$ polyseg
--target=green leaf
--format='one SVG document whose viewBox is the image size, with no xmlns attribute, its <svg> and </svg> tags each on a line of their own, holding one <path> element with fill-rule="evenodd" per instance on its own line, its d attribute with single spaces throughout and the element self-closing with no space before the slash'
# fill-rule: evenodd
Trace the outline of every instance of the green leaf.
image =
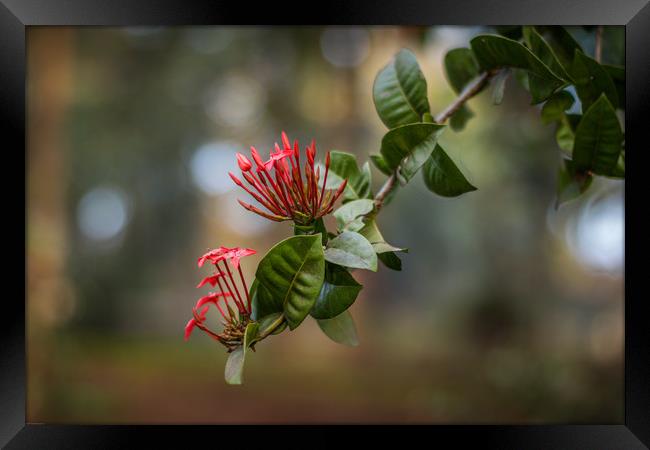
<svg viewBox="0 0 650 450">
<path fill-rule="evenodd" d="M 259 320 L 259 330 L 258 334 L 262 334 L 267 332 L 276 322 L 283 314 L 278 312 L 266 316 Z M 281 325 L 278 326 L 270 333 L 275 335 L 280 333 L 286 329 L 287 325 L 286 321 L 282 321 Z"/>
<path fill-rule="evenodd" d="M 378 259 L 388 268 L 397 271 L 402 271 L 402 263 L 400 258 L 393 252 L 387 252 L 385 253 L 378 254 Z"/>
<path fill-rule="evenodd" d="M 370 220 L 365 223 L 364 227 L 358 232 L 367 239 L 371 244 L 376 253 L 382 253 L 400 251 L 407 251 L 407 249 L 395 247 L 387 243 L 378 228 L 376 221 Z"/>
<path fill-rule="evenodd" d="M 619 104 L 617 91 L 613 81 L 606 69 L 597 62 L 580 51 L 576 51 L 571 69 L 571 72 L 574 79 L 577 93 L 582 103 L 582 111 L 587 111 L 590 107 L 602 94 L 606 95 L 610 102 L 615 108 Z"/>
<path fill-rule="evenodd" d="M 335 264 L 327 263 L 325 273 L 325 279 L 319 295 L 310 313 L 315 319 L 330 319 L 340 314 L 348 308 L 355 300 L 362 288 L 362 285 L 358 283 L 346 269 Z"/>
<path fill-rule="evenodd" d="M 578 197 L 588 189 L 592 182 L 593 178 L 591 175 L 583 172 L 577 172 L 574 163 L 570 160 L 565 159 L 558 172 L 557 183 L 557 195 L 555 205 L 556 209 L 562 204 Z"/>
<path fill-rule="evenodd" d="M 453 197 L 458 196 L 464 193 L 476 190 L 474 186 L 470 184 L 451 159 L 438 144 L 431 156 L 424 166 L 423 175 L 426 186 L 433 192 L 439 195 L 447 197 Z"/>
<path fill-rule="evenodd" d="M 583 50 L 580 45 L 566 29 L 564 26 L 536 26 L 535 29 L 544 39 L 549 44 L 558 60 L 563 67 L 567 70 L 572 64 L 576 49 L 582 52 Z"/>
<path fill-rule="evenodd" d="M 503 69 L 493 78 L 492 96 L 492 100 L 493 104 L 497 105 L 501 104 L 504 94 L 506 81 L 510 74 L 510 69 Z"/>
<path fill-rule="evenodd" d="M 452 129 L 457 132 L 463 130 L 468 120 L 474 117 L 474 113 L 465 105 L 463 105 L 449 118 L 449 124 Z"/>
<path fill-rule="evenodd" d="M 257 322 L 250 322 L 246 327 L 244 334 L 243 345 L 238 347 L 230 353 L 226 363 L 224 374 L 226 383 L 232 385 L 238 385 L 242 384 L 243 378 L 243 371 L 246 353 L 248 349 L 253 342 L 258 333 L 259 325 Z"/>
<path fill-rule="evenodd" d="M 619 107 L 623 109 L 625 108 L 625 100 L 626 96 L 625 87 L 625 67 L 622 66 L 608 65 L 603 64 L 602 66 L 611 78 L 614 84 L 616 89 L 619 102 L 618 108 Z"/>
<path fill-rule="evenodd" d="M 381 154 L 372 154 L 371 153 L 370 158 L 373 163 L 373 164 L 378 170 L 386 175 L 390 175 L 392 174 L 392 170 L 391 169 L 386 162 Z"/>
<path fill-rule="evenodd" d="M 242 377 L 245 359 L 245 354 L 246 352 L 242 346 L 239 346 L 229 354 L 225 367 L 224 376 L 226 383 L 232 385 L 238 385 L 242 384 Z"/>
<path fill-rule="evenodd" d="M 558 145 L 568 157 L 572 156 L 575 137 L 575 132 L 578 124 L 583 116 L 576 114 L 564 114 L 558 123 L 558 127 L 556 131 L 556 138 Z"/>
<path fill-rule="evenodd" d="M 573 154 L 573 160 L 577 170 L 588 170 L 600 175 L 609 175 L 616 167 L 622 147 L 623 135 L 615 110 L 605 95 L 603 94 L 585 113 L 576 130 Z"/>
<path fill-rule="evenodd" d="M 557 77 L 567 81 L 571 81 L 571 77 L 565 68 L 560 62 L 554 51 L 549 44 L 537 31 L 533 26 L 523 26 L 523 34 L 525 41 L 530 49 Z"/>
<path fill-rule="evenodd" d="M 320 233 L 315 235 L 294 236 L 284 240 L 274 246 L 259 263 L 256 273 L 256 277 L 276 302 L 282 301 L 284 315 L 291 330 L 295 329 L 304 319 L 312 307 L 320 291 L 324 278 L 324 270 L 325 264 L 321 237 Z"/>
<path fill-rule="evenodd" d="M 359 231 L 364 225 L 362 218 L 374 209 L 374 201 L 369 199 L 363 199 L 361 200 L 355 200 L 347 203 L 338 208 L 333 214 L 336 219 L 338 231 L 347 229 L 351 231 Z"/>
<path fill-rule="evenodd" d="M 331 158 L 326 189 L 337 189 L 346 178 L 348 182 L 344 191 L 343 196 L 344 201 L 355 200 L 365 198 L 369 198 L 372 196 L 370 188 L 371 179 L 370 168 L 366 162 L 360 171 L 357 165 L 357 161 L 355 156 L 349 153 L 334 150 L 329 153 Z"/>
<path fill-rule="evenodd" d="M 402 49 L 395 56 L 378 74 L 373 84 L 373 97 L 376 109 L 381 120 L 390 129 L 406 124 L 420 122 L 424 114 L 430 112 L 427 96 L 427 88 L 426 81 L 414 55 L 410 50 Z"/>
<path fill-rule="evenodd" d="M 540 102 L 552 95 L 554 91 L 564 85 L 564 81 L 559 78 L 536 56 L 527 48 L 519 42 L 498 35 L 479 35 L 471 40 L 471 47 L 478 62 L 483 70 L 492 70 L 507 67 L 523 69 L 527 70 L 532 95 L 534 104 Z"/>
<path fill-rule="evenodd" d="M 419 123 L 415 124 L 405 125 L 391 130 L 384 135 L 381 145 L 381 153 L 388 166 L 393 170 L 400 168 L 400 172 L 404 179 L 408 181 L 426 161 L 435 147 L 438 138 L 444 128 L 444 125 L 425 123 Z"/>
<path fill-rule="evenodd" d="M 566 91 L 560 91 L 555 94 L 546 101 L 542 108 L 541 115 L 542 122 L 546 124 L 560 120 L 564 117 L 566 111 L 573 105 L 575 101 L 572 95 Z"/>
<path fill-rule="evenodd" d="M 332 263 L 349 268 L 354 268 L 365 269 L 373 271 L 377 271 L 377 256 L 372 246 L 368 240 L 360 234 L 352 231 L 345 231 L 335 238 L 329 241 L 324 253 L 326 260 Z"/>
<path fill-rule="evenodd" d="M 335 317 L 330 319 L 316 320 L 319 326 L 326 336 L 337 343 L 350 346 L 358 346 L 359 343 L 356 328 L 354 322 L 350 313 L 347 310 Z"/>
<path fill-rule="evenodd" d="M 281 313 L 283 310 L 283 306 L 282 299 L 273 297 L 263 285 L 262 287 L 256 277 L 253 282 L 250 289 L 251 305 L 251 318 L 254 320 L 276 313 Z"/>
<path fill-rule="evenodd" d="M 458 94 L 463 90 L 466 85 L 480 74 L 480 68 L 471 50 L 467 48 L 457 48 L 451 50 L 446 53 L 444 61 L 445 73 L 448 81 L 454 91 Z"/>
</svg>

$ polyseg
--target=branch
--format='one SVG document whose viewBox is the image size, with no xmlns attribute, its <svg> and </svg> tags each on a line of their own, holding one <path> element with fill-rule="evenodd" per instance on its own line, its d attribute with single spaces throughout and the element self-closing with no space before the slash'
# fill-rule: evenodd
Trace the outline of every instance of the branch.
<svg viewBox="0 0 650 450">
<path fill-rule="evenodd" d="M 441 124 L 445 122 L 469 100 L 480 92 L 489 81 L 498 71 L 489 71 L 482 73 L 463 89 L 457 98 L 440 113 L 435 118 L 435 122 Z M 393 172 L 381 187 L 374 200 L 376 209 L 375 214 L 381 209 L 386 198 L 397 185 L 397 175 Z"/>
<path fill-rule="evenodd" d="M 595 60 L 599 63 L 601 62 L 602 46 L 602 41 L 603 27 L 604 26 L 600 25 L 596 27 L 595 46 Z"/>
<path fill-rule="evenodd" d="M 480 92 L 482 89 L 496 73 L 496 71 L 492 71 L 488 72 L 483 72 L 469 84 L 467 85 L 459 95 L 454 102 L 453 102 L 439 114 L 435 118 L 436 123 L 442 124 L 448 119 L 466 103 L 470 99 Z"/>
</svg>

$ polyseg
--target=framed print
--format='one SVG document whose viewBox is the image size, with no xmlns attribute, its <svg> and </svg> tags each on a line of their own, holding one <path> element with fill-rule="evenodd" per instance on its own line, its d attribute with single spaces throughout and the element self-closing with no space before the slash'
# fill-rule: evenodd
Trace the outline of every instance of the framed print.
<svg viewBox="0 0 650 450">
<path fill-rule="evenodd" d="M 236 444 L 274 446 L 339 445 L 349 432 L 397 444 L 409 433 L 435 442 L 496 448 L 645 448 L 649 445 L 650 363 L 642 280 L 645 221 L 642 212 L 643 136 L 650 94 L 647 44 L 650 9 L 646 1 L 610 2 L 437 2 L 407 1 L 389 5 L 335 2 L 318 6 L 318 13 L 269 6 L 212 2 L 3 1 L 0 7 L 2 71 L 0 94 L 5 129 L 5 199 L 18 201 L 12 169 L 25 166 L 24 216 L 6 213 L 6 243 L 25 236 L 24 290 L 5 294 L 0 440 L 8 448 L 123 448 L 142 438 L 152 445 Z"/>
</svg>

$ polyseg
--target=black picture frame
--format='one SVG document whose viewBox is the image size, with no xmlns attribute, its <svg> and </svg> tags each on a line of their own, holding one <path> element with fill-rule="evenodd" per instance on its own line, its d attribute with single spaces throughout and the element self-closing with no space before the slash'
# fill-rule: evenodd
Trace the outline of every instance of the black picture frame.
<svg viewBox="0 0 650 450">
<path fill-rule="evenodd" d="M 650 348 L 646 323 L 648 309 L 642 286 L 643 258 L 643 235 L 647 221 L 643 218 L 642 173 L 644 167 L 641 158 L 648 128 L 646 121 L 650 99 L 650 6 L 647 0 L 607 1 L 603 0 L 551 1 L 513 0 L 429 1 L 402 0 L 390 3 L 362 1 L 278 4 L 273 2 L 255 4 L 220 0 L 188 2 L 165 0 L 0 0 L 0 123 L 3 129 L 3 158 L 5 173 L 1 176 L 5 205 L 20 208 L 14 180 L 6 173 L 18 173 L 17 167 L 24 163 L 26 175 L 25 131 L 26 26 L 39 25 L 197 25 L 220 24 L 369 24 L 456 25 L 489 24 L 626 25 L 626 147 L 640 150 L 629 152 L 625 186 L 626 210 L 625 233 L 625 416 L 623 424 L 502 426 L 440 425 L 407 427 L 365 426 L 354 429 L 385 444 L 406 442 L 402 432 L 417 433 L 433 446 L 445 441 L 460 445 L 471 444 L 482 447 L 555 449 L 562 448 L 607 449 L 647 448 L 650 444 Z M 0 445 L 13 448 L 132 448 L 142 438 L 149 448 L 162 443 L 189 446 L 200 440 L 223 446 L 226 440 L 244 440 L 246 445 L 281 444 L 289 449 L 297 434 L 310 434 L 311 439 L 299 445 L 323 446 L 329 443 L 340 445 L 339 431 L 353 431 L 351 427 L 292 426 L 267 427 L 260 433 L 259 427 L 241 426 L 233 433 L 214 426 L 81 426 L 26 423 L 25 314 L 25 287 L 6 289 L 17 284 L 6 277 L 4 293 L 0 377 Z M 17 236 L 26 236 L 26 203 L 23 224 L 19 214 L 5 214 L 5 240 L 18 243 Z M 18 267 L 13 257 L 9 265 Z"/>
</svg>

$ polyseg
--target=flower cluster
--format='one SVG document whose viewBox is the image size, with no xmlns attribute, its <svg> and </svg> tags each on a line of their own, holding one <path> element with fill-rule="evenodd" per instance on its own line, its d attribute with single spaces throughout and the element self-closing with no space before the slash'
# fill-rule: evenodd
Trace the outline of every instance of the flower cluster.
<svg viewBox="0 0 650 450">
<path fill-rule="evenodd" d="M 239 203 L 248 210 L 273 221 L 292 220 L 299 225 L 309 225 L 315 220 L 331 212 L 335 202 L 346 186 L 347 180 L 344 180 L 336 190 L 326 190 L 326 186 L 330 163 L 330 153 L 326 154 L 324 176 L 321 184 L 320 179 L 320 167 L 315 164 L 316 147 L 314 141 L 305 149 L 307 161 L 304 166 L 304 176 L 301 169 L 299 144 L 297 140 L 291 145 L 286 133 L 282 132 L 282 148 L 276 143 L 270 154 L 268 161 L 263 161 L 255 148 L 251 146 L 251 154 L 256 166 L 255 171 L 250 160 L 242 154 L 237 153 L 237 160 L 243 177 L 250 187 L 248 187 L 230 171 L 229 174 L 233 181 L 247 192 L 258 202 L 268 210 L 268 213 L 238 199 Z"/>
<path fill-rule="evenodd" d="M 251 301 L 247 284 L 241 269 L 240 258 L 257 253 L 251 249 L 219 247 L 206 253 L 198 259 L 198 266 L 202 267 L 207 261 L 214 266 L 213 274 L 204 278 L 196 287 L 200 288 L 207 284 L 219 288 L 219 292 L 211 292 L 199 299 L 193 309 L 193 318 L 189 320 L 185 328 L 185 340 L 188 340 L 194 328 L 198 328 L 227 347 L 230 352 L 241 344 L 246 326 L 251 314 Z M 212 331 L 205 325 L 206 317 L 210 304 L 215 305 L 222 318 L 223 331 L 219 333 Z M 238 271 L 240 286 L 238 286 L 227 261 Z"/>
</svg>

